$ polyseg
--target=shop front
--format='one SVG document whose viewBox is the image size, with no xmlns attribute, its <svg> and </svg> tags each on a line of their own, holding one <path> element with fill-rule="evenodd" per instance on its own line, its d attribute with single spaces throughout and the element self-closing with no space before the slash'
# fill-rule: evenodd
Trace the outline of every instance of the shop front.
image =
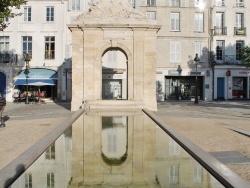
<svg viewBox="0 0 250 188">
<path fill-rule="evenodd" d="M 165 99 L 172 99 L 185 100 L 189 100 L 195 97 L 195 90 L 196 86 L 195 85 L 196 81 L 196 77 L 194 76 L 166 76 L 165 79 Z M 203 99 L 203 77 L 198 76 L 197 79 L 197 85 L 198 91 L 197 89 L 198 99 L 204 100 Z"/>
<path fill-rule="evenodd" d="M 19 72 L 18 77 L 14 85 L 14 95 L 21 93 L 20 94 L 20 95 L 28 93 L 29 96 L 38 96 L 44 98 L 49 98 L 53 100 L 57 98 L 56 94 L 57 88 L 57 72 L 53 70 L 48 69 L 32 68 L 27 71 L 23 70 Z"/>
<path fill-rule="evenodd" d="M 240 68 L 230 67 L 226 69 L 217 69 L 215 72 L 215 83 L 216 87 L 215 94 L 215 99 L 223 99 L 227 100 L 228 99 L 250 99 L 250 69 L 244 68 Z"/>
</svg>

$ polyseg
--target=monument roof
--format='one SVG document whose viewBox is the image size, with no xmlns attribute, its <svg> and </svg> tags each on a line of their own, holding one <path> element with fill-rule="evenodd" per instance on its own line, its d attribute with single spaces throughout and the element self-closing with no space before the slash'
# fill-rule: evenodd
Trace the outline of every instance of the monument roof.
<svg viewBox="0 0 250 188">
<path fill-rule="evenodd" d="M 84 14 L 79 15 L 73 24 L 81 25 L 90 24 L 96 25 L 97 24 L 111 24 L 115 26 L 116 24 L 119 25 L 129 24 L 144 25 L 157 25 L 156 20 L 153 20 L 147 17 L 146 15 L 139 11 L 135 9 L 129 4 L 127 0 L 91 0 L 90 4 L 89 2 L 90 7 L 88 11 L 83 13 Z"/>
</svg>

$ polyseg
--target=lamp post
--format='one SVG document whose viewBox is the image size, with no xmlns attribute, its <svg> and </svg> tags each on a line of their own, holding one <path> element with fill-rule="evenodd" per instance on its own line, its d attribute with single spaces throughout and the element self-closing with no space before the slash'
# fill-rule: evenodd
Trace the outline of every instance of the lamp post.
<svg viewBox="0 0 250 188">
<path fill-rule="evenodd" d="M 29 68 L 29 64 L 30 58 L 28 53 L 24 53 L 23 57 L 24 55 L 25 66 L 26 64 L 25 72 L 24 72 L 26 76 L 26 99 L 25 104 L 29 104 L 28 95 L 28 80 Z"/>
<path fill-rule="evenodd" d="M 182 70 L 179 64 L 177 70 L 178 74 L 178 78 L 180 81 L 180 77 Z M 178 98 L 180 101 L 179 94 L 178 83 L 178 79 L 177 82 L 177 92 Z"/>
<path fill-rule="evenodd" d="M 195 86 L 195 99 L 194 103 L 197 104 L 198 104 L 198 88 L 197 73 L 197 67 L 200 60 L 197 53 L 196 54 L 196 55 L 194 59 L 196 71 Z"/>
</svg>

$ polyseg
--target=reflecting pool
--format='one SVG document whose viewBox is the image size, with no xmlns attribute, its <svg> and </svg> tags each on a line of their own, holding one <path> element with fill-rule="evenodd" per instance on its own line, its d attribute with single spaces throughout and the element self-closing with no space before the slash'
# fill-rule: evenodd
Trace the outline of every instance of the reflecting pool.
<svg viewBox="0 0 250 188">
<path fill-rule="evenodd" d="M 145 114 L 141 111 L 134 111 L 132 112 L 119 113 L 103 112 L 88 112 L 84 114 L 73 123 L 40 157 L 35 163 L 12 184 L 11 188 L 35 187 L 40 188 L 45 188 L 106 187 L 160 187 L 165 188 L 169 187 L 178 188 L 209 188 L 224 187 L 186 152 Z"/>
</svg>

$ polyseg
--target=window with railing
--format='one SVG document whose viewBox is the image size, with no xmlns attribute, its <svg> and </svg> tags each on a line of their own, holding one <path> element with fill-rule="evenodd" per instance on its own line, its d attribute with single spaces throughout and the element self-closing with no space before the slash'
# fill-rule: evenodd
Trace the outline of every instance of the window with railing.
<svg viewBox="0 0 250 188">
<path fill-rule="evenodd" d="M 215 0 L 215 6 L 220 6 L 218 7 L 222 6 L 225 6 L 225 0 Z"/>
<path fill-rule="evenodd" d="M 216 41 L 216 59 L 219 60 L 223 60 L 224 55 L 225 41 L 221 40 L 217 40 L 219 41 Z"/>
<path fill-rule="evenodd" d="M 48 36 L 46 37 L 45 38 L 45 59 L 54 59 L 55 57 L 55 37 L 53 36 Z"/>
<path fill-rule="evenodd" d="M 245 5 L 244 4 L 244 0 L 236 0 L 234 7 L 244 7 Z"/>
<path fill-rule="evenodd" d="M 0 62 L 6 63 L 9 62 L 10 57 L 9 50 L 9 36 L 0 36 Z"/>
<path fill-rule="evenodd" d="M 241 50 L 244 46 L 244 41 L 240 40 L 236 41 L 236 49 L 235 47 L 236 53 L 236 60 L 241 60 L 240 52 Z"/>
</svg>

